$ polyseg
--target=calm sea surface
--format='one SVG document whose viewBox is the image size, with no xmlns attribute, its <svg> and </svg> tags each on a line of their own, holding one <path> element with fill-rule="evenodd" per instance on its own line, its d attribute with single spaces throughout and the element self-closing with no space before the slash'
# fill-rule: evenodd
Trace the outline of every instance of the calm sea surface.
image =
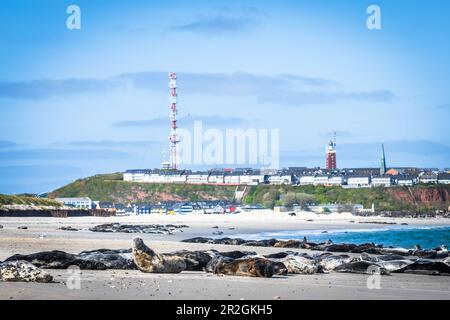
<svg viewBox="0 0 450 320">
<path fill-rule="evenodd" d="M 355 230 L 329 230 L 325 234 L 323 230 L 292 230 L 233 235 L 233 238 L 253 239 L 256 240 L 274 238 L 282 240 L 295 239 L 302 239 L 307 236 L 308 241 L 321 242 L 331 239 L 334 243 L 352 243 L 356 244 L 371 243 L 381 244 L 385 246 L 390 246 L 408 248 L 413 248 L 415 244 L 420 244 L 424 248 L 434 248 L 443 245 L 450 247 L 450 226 L 438 227 L 419 227 L 397 226 L 390 226 L 373 229 Z"/>
</svg>

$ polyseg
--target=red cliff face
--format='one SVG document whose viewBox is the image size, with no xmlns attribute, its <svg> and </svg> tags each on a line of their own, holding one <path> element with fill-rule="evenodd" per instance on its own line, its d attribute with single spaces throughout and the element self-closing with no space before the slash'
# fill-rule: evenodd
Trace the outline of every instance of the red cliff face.
<svg viewBox="0 0 450 320">
<path fill-rule="evenodd" d="M 450 193 L 448 188 L 436 186 L 431 188 L 416 188 L 412 189 L 406 188 L 394 188 L 388 189 L 388 193 L 394 198 L 399 201 L 409 204 L 446 204 L 450 204 Z"/>
</svg>

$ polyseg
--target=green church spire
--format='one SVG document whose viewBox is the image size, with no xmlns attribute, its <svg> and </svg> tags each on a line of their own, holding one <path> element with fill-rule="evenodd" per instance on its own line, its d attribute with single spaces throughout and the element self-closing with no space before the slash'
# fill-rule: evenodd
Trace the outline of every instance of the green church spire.
<svg viewBox="0 0 450 320">
<path fill-rule="evenodd" d="M 382 143 L 382 151 L 381 162 L 380 171 L 380 175 L 384 175 L 386 172 L 386 162 L 385 158 L 384 143 Z"/>
</svg>

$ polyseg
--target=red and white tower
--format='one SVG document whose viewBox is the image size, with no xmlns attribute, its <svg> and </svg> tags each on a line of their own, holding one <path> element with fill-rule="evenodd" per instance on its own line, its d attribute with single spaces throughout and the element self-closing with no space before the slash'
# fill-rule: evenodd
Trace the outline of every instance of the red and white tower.
<svg viewBox="0 0 450 320">
<path fill-rule="evenodd" d="M 334 133 L 334 137 L 333 140 L 331 140 L 326 148 L 326 169 L 329 170 L 334 170 L 337 168 L 336 155 L 336 133 Z"/>
<path fill-rule="evenodd" d="M 176 73 L 169 73 L 169 105 L 170 113 L 169 111 L 170 127 L 171 125 L 170 132 L 169 140 L 170 150 L 170 160 L 171 168 L 177 170 L 178 168 L 178 161 L 177 144 L 179 143 L 177 121 L 177 77 Z"/>
</svg>

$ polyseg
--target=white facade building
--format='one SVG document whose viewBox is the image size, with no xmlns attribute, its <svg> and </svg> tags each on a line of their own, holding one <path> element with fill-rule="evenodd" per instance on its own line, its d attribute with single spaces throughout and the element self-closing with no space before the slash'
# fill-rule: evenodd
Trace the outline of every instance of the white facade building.
<svg viewBox="0 0 450 320">
<path fill-rule="evenodd" d="M 316 176 L 314 180 L 314 185 L 327 185 L 329 181 L 329 177 L 327 176 Z"/>
<path fill-rule="evenodd" d="M 299 179 L 299 184 L 302 185 L 310 185 L 314 184 L 315 181 L 315 177 L 313 176 L 301 176 Z"/>
<path fill-rule="evenodd" d="M 330 176 L 328 180 L 328 184 L 333 185 L 342 185 L 344 182 L 344 178 L 341 176 Z"/>
<path fill-rule="evenodd" d="M 370 186 L 370 177 L 349 177 L 347 181 L 348 186 L 357 187 L 366 187 Z"/>
<path fill-rule="evenodd" d="M 388 187 L 392 185 L 392 178 L 390 177 L 372 177 L 371 180 L 371 184 L 373 187 L 382 186 Z"/>
<path fill-rule="evenodd" d="M 91 209 L 93 203 L 91 199 L 87 197 L 82 197 L 78 198 L 56 198 L 55 200 L 67 206 L 79 208 L 84 209 Z"/>
</svg>

